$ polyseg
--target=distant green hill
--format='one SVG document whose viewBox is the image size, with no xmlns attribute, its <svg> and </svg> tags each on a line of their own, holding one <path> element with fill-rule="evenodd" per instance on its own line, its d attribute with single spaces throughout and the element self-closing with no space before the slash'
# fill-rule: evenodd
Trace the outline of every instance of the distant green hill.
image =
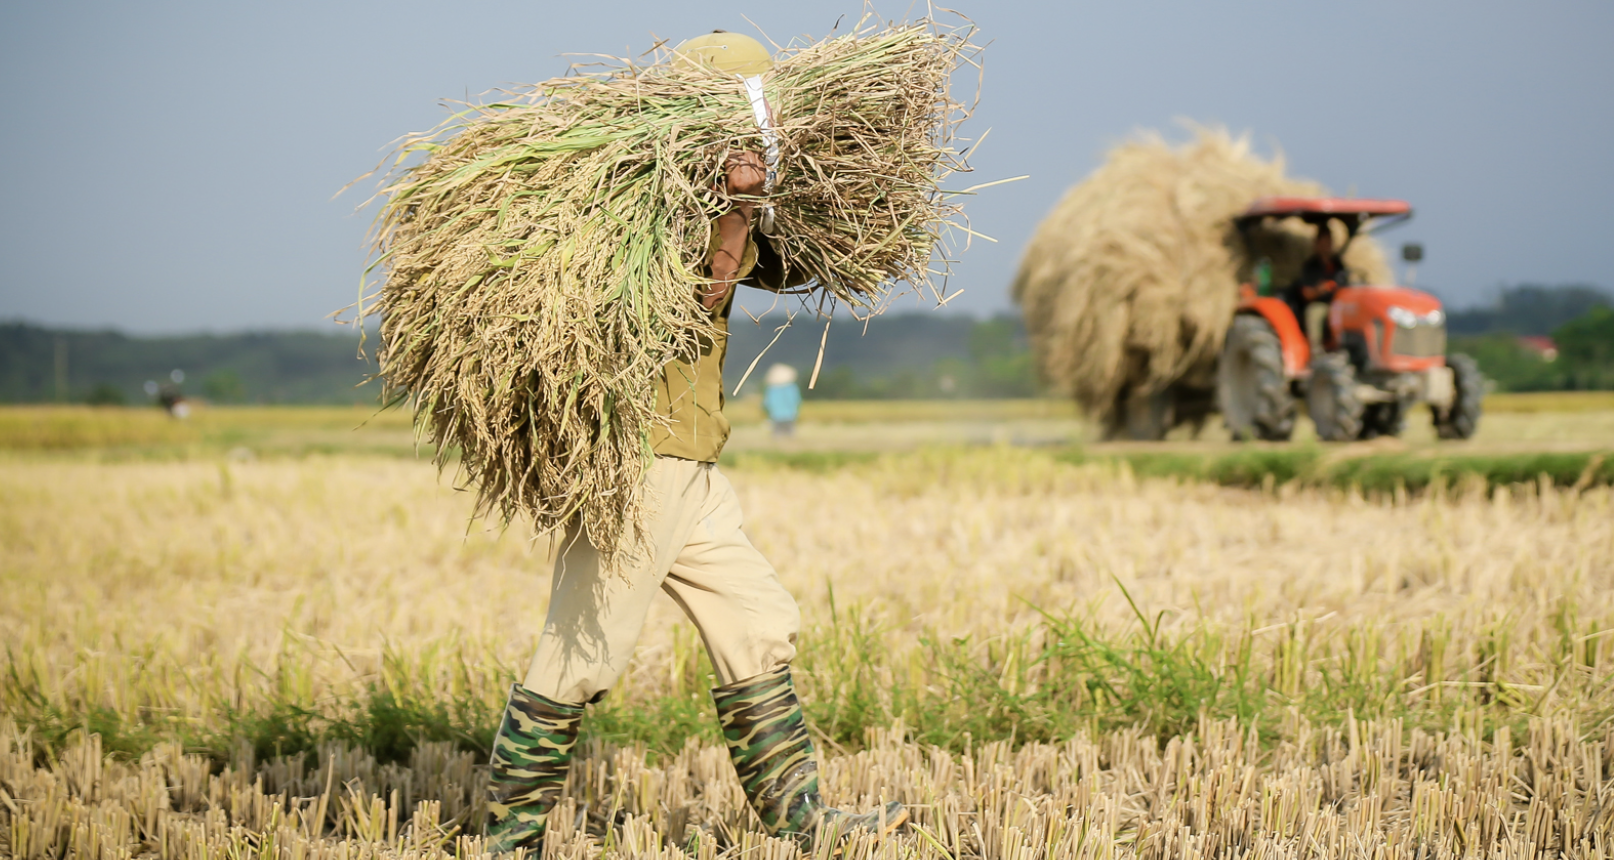
<svg viewBox="0 0 1614 860">
<path fill-rule="evenodd" d="M 142 387 L 148 381 L 167 382 L 175 369 L 184 372 L 183 391 L 219 402 L 338 404 L 376 401 L 375 385 L 357 388 L 373 367 L 357 358 L 357 335 L 279 332 L 163 337 L 133 337 L 113 331 L 54 330 L 22 323 L 0 324 L 0 401 L 17 402 L 85 401 L 143 403 L 149 400 Z"/>
<path fill-rule="evenodd" d="M 142 387 L 148 381 L 165 382 L 173 370 L 184 371 L 184 393 L 223 403 L 347 404 L 377 402 L 377 385 L 361 385 L 375 366 L 357 357 L 359 342 L 356 333 L 275 332 L 140 338 L 113 331 L 58 330 L 16 322 L 0 324 L 0 402 L 88 401 L 132 404 L 150 402 Z M 806 396 L 825 398 L 1010 397 L 1034 394 L 1035 384 L 1024 332 L 1017 317 L 1001 316 L 986 320 L 935 312 L 886 314 L 864 324 L 840 317 L 830 327 L 817 389 Z M 805 389 L 824 336 L 823 323 L 802 315 L 774 342 L 775 329 L 785 321 L 783 315 L 768 315 L 758 324 L 738 310 L 733 321 L 727 373 L 731 391 L 754 358 L 766 351 L 744 393 L 760 391 L 761 375 L 775 361 L 797 366 Z"/>
<path fill-rule="evenodd" d="M 1522 285 L 1503 290 L 1494 304 L 1449 312 L 1450 351 L 1471 354 L 1478 362 L 1481 370 L 1501 391 L 1603 390 L 1614 389 L 1614 295 L 1595 287 L 1583 285 L 1542 286 Z M 1557 354 L 1549 357 L 1525 346 L 1518 340 L 1522 336 L 1550 337 L 1557 346 Z"/>
<path fill-rule="evenodd" d="M 1524 336 L 1548 336 L 1561 326 L 1582 316 L 1595 307 L 1614 306 L 1614 296 L 1607 291 L 1591 285 L 1577 284 L 1546 286 L 1531 283 L 1503 289 L 1493 303 L 1485 305 L 1451 310 L 1448 314 L 1448 332 L 1454 336 L 1484 335 L 1503 332 Z"/>
<path fill-rule="evenodd" d="M 17 322 L 0 324 L 0 402 L 150 402 L 142 387 L 148 381 L 163 382 L 175 369 L 185 372 L 184 392 L 224 403 L 344 404 L 377 402 L 378 385 L 362 384 L 375 367 L 359 358 L 356 332 L 277 332 L 137 338 L 114 331 L 56 330 Z M 837 317 L 825 337 L 824 322 L 803 313 L 774 341 L 784 314 L 769 314 L 757 322 L 737 309 L 733 318 L 726 376 L 731 391 L 754 359 L 765 351 L 742 395 L 761 391 L 761 375 L 776 361 L 796 366 L 807 398 L 838 399 L 996 398 L 1034 396 L 1039 390 L 1024 328 L 1017 313 L 985 319 L 937 311 L 887 313 L 863 323 L 845 316 Z M 1614 338 L 1614 297 L 1592 286 L 1525 286 L 1504 290 L 1494 305 L 1450 311 L 1451 349 L 1472 353 L 1502 391 L 1614 388 L 1614 361 L 1606 353 Z M 1517 335 L 1553 335 L 1559 342 L 1561 357 L 1549 363 L 1517 343 Z M 823 343 L 823 356 L 816 390 L 805 390 Z"/>
<path fill-rule="evenodd" d="M 838 316 L 825 334 L 825 322 L 801 315 L 769 346 L 784 319 L 782 315 L 765 316 L 758 325 L 738 311 L 731 321 L 730 351 L 725 373 L 732 389 L 753 360 L 762 355 L 753 377 L 757 377 L 775 362 L 797 367 L 805 397 L 826 399 L 971 397 L 976 398 L 1026 397 L 1038 393 L 1025 330 L 1018 315 L 1001 315 L 986 319 L 936 312 L 888 313 L 864 322 Z M 816 389 L 806 389 L 823 343 L 823 357 Z"/>
</svg>

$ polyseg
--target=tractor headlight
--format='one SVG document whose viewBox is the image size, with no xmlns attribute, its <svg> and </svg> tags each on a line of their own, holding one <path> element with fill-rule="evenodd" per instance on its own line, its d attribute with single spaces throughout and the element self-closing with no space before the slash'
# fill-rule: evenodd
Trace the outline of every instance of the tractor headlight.
<svg viewBox="0 0 1614 860">
<path fill-rule="evenodd" d="M 1418 315 L 1411 310 L 1398 306 L 1390 306 L 1386 312 L 1392 322 L 1401 327 L 1410 328 L 1417 326 L 1419 322 Z"/>
<path fill-rule="evenodd" d="M 1435 309 L 1426 314 L 1423 319 L 1424 324 L 1432 326 L 1438 326 L 1444 323 L 1444 315 L 1442 309 Z"/>
</svg>

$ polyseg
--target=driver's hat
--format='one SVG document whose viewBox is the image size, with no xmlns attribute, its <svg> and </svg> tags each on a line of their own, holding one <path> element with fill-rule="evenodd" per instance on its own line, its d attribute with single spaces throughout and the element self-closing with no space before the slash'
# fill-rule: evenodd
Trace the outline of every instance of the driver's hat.
<svg viewBox="0 0 1614 860">
<path fill-rule="evenodd" d="M 745 35 L 719 30 L 687 40 L 674 49 L 674 62 L 683 65 L 706 65 L 724 73 L 745 77 L 750 77 L 763 74 L 772 68 L 773 62 L 770 52 L 757 40 Z"/>
</svg>

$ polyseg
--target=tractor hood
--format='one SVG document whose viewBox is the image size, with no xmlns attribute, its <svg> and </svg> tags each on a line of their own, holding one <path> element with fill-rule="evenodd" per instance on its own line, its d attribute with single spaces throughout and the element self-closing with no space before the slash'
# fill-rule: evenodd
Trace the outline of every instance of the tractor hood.
<svg viewBox="0 0 1614 860">
<path fill-rule="evenodd" d="M 1365 347 L 1370 364 L 1380 369 L 1400 372 L 1419 371 L 1444 364 L 1445 340 L 1445 315 L 1439 299 L 1427 293 L 1403 287 L 1370 287 L 1347 287 L 1336 294 L 1329 310 L 1330 326 L 1339 342 L 1347 343 L 1357 338 Z"/>
<path fill-rule="evenodd" d="M 1363 312 L 1404 325 L 1444 325 L 1445 319 L 1441 301 L 1431 294 L 1410 288 L 1395 286 L 1351 286 L 1337 292 L 1330 311 L 1337 316 Z"/>
</svg>

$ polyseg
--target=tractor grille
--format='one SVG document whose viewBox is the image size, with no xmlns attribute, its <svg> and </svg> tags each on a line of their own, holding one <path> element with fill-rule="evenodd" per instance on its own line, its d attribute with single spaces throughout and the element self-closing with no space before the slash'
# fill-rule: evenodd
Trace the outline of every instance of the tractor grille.
<svg viewBox="0 0 1614 860">
<path fill-rule="evenodd" d="M 1394 354 L 1411 357 L 1429 357 L 1445 355 L 1446 333 L 1443 325 L 1419 325 L 1412 327 L 1396 325 L 1392 347 Z"/>
</svg>

